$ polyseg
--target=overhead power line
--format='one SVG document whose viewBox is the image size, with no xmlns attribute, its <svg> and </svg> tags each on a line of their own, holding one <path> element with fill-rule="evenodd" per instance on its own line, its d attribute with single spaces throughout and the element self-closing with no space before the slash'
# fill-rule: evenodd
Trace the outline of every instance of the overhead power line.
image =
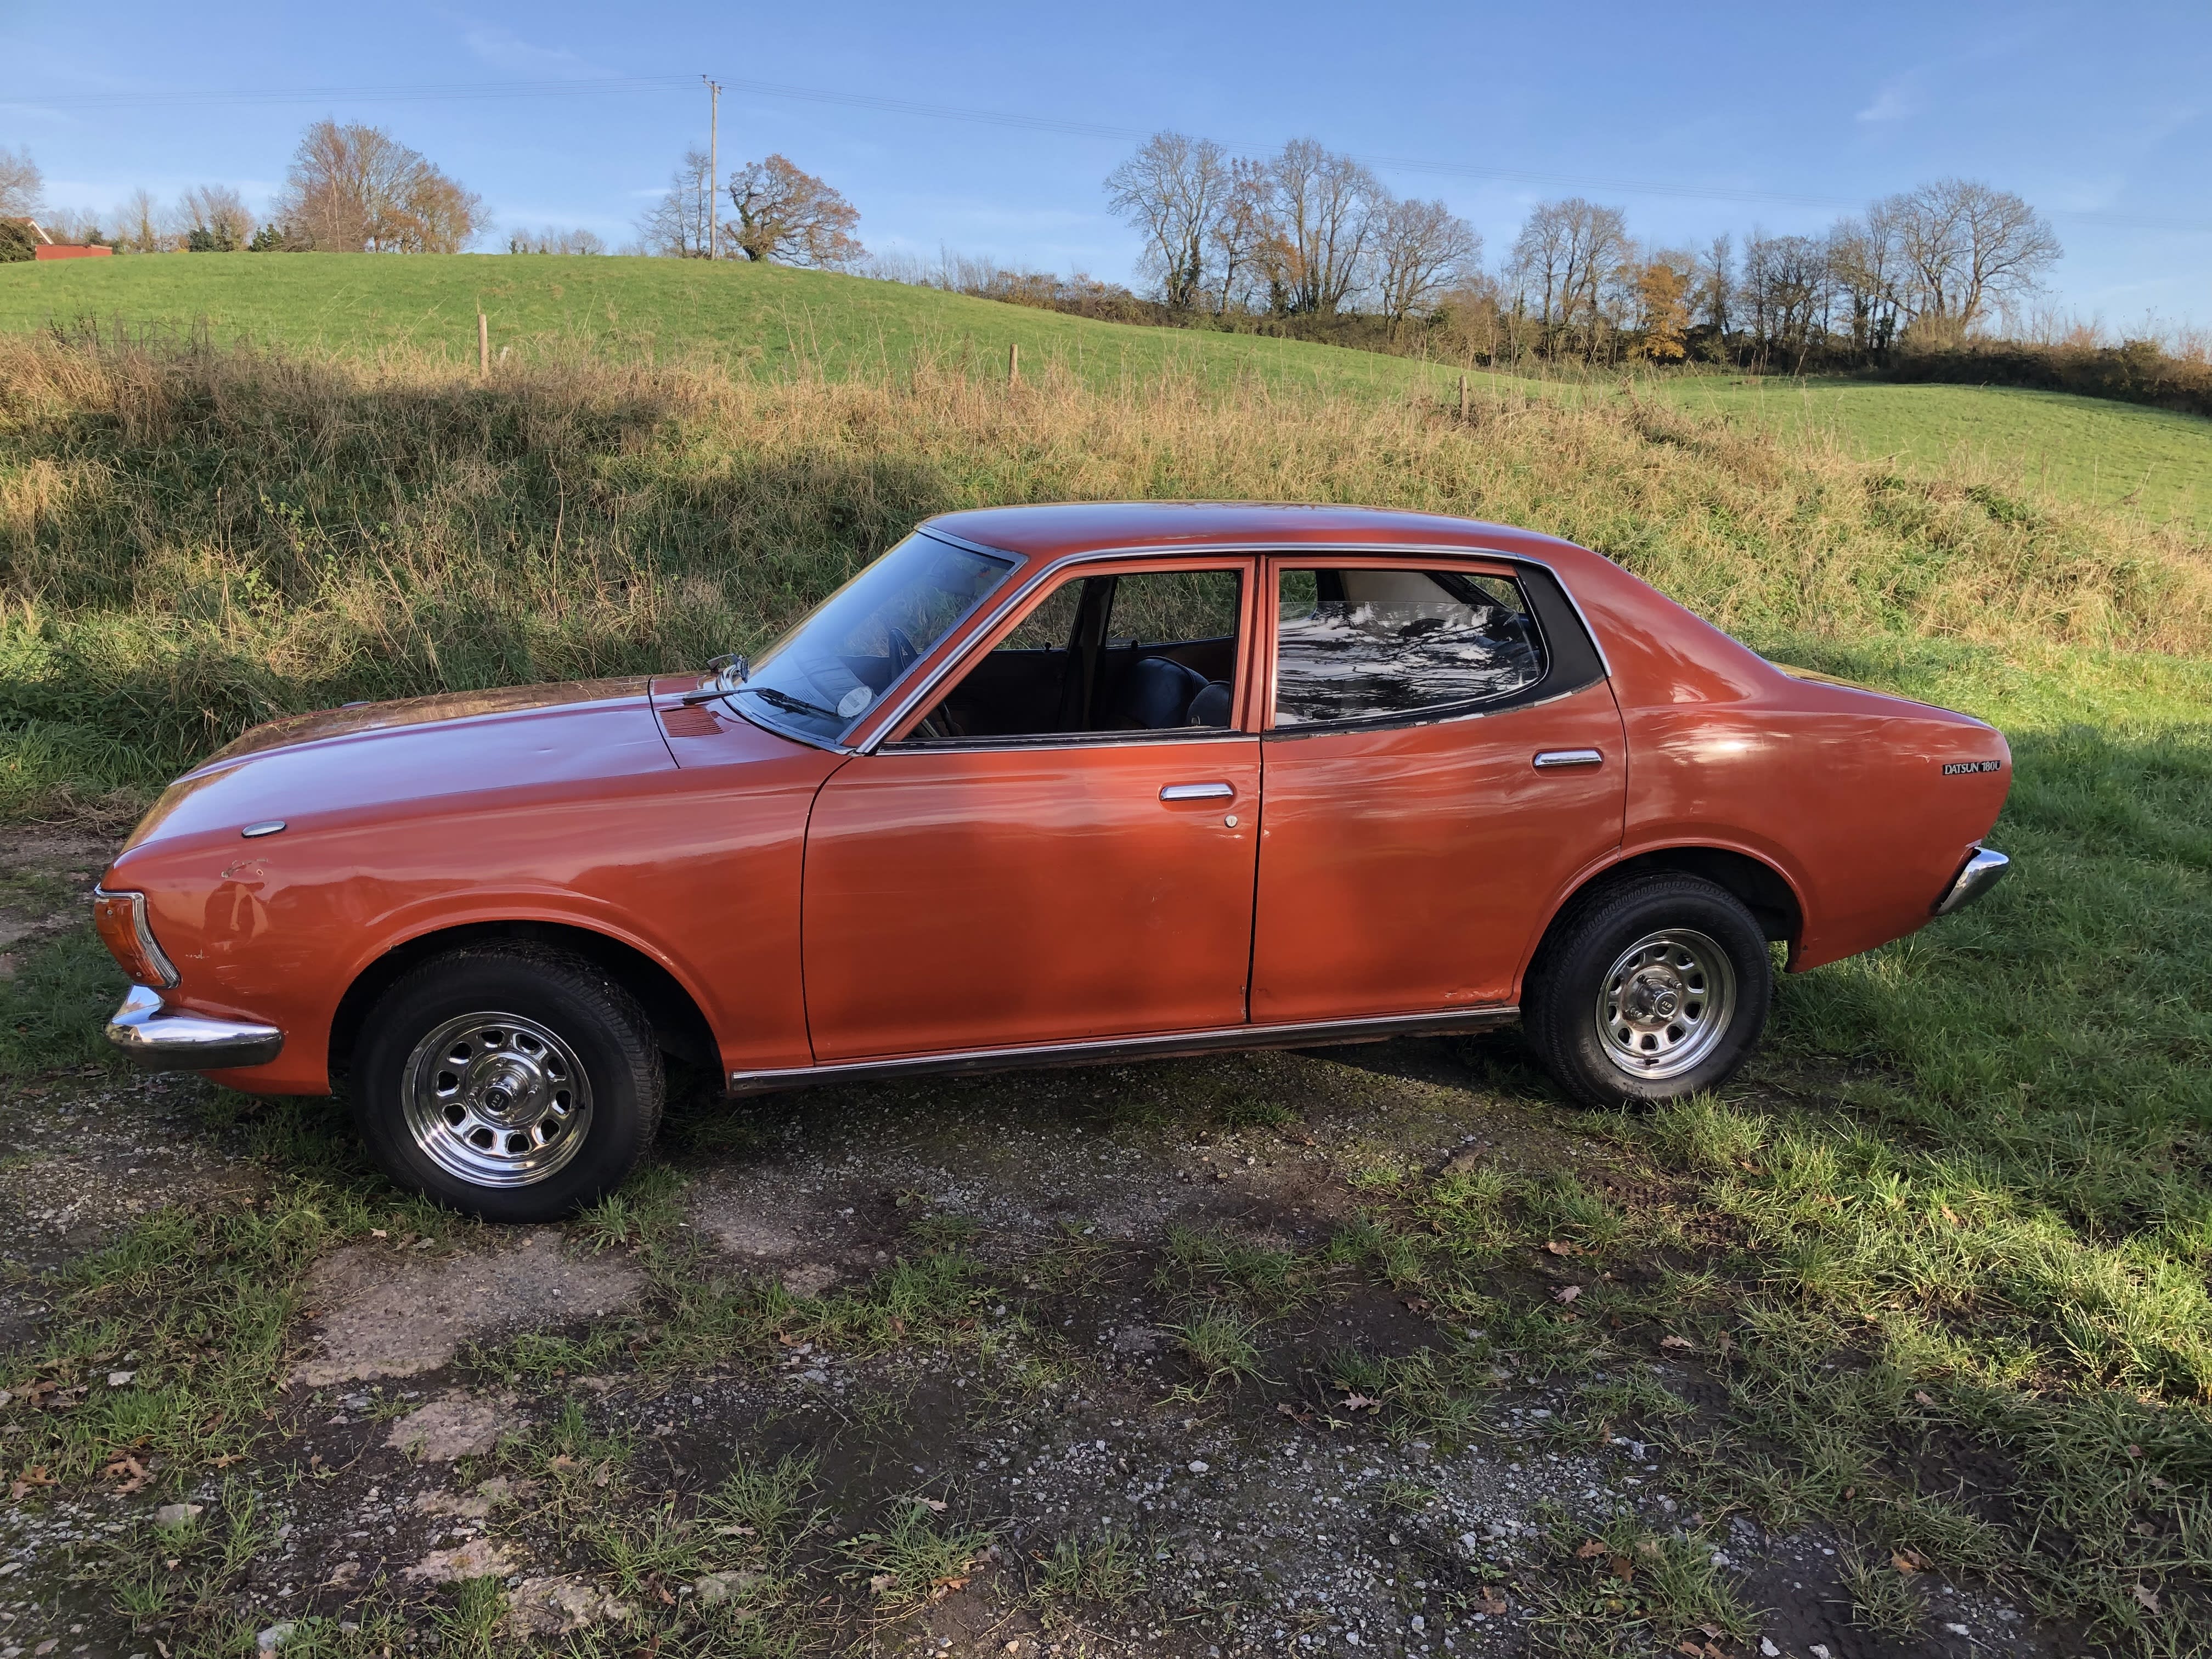
<svg viewBox="0 0 2212 1659">
<path fill-rule="evenodd" d="M 696 88 L 697 76 L 673 75 L 568 78 L 504 82 L 70 94 L 5 100 L 0 107 L 112 108 L 216 105 L 258 106 L 405 103 L 659 94 Z M 1864 203 L 1840 198 L 1667 180 L 1516 168 L 1352 151 L 1354 158 L 1376 169 L 1478 181 L 1663 198 L 1855 211 Z M 732 77 L 720 83 L 725 90 L 828 106 L 1069 136 L 1139 142 L 1152 135 L 1146 129 Z M 2112 228 L 2208 234 L 2212 224 L 2122 212 L 2058 209 L 2049 216 Z M 1271 151 L 1273 143 L 1226 143 L 1233 152 L 1257 155 Z"/>
</svg>

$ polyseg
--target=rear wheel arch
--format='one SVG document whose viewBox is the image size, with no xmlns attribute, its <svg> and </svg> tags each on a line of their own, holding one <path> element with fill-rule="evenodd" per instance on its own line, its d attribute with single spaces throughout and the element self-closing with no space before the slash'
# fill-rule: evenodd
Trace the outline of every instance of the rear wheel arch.
<svg viewBox="0 0 2212 1659">
<path fill-rule="evenodd" d="M 516 921 L 477 922 L 434 930 L 397 944 L 361 970 L 341 999 L 332 1020 L 328 1060 L 333 1089 L 343 1087 L 366 1019 L 386 991 L 418 965 L 441 956 L 472 949 L 491 951 L 517 947 L 548 948 L 586 960 L 622 987 L 644 1011 L 658 1046 L 670 1056 L 720 1073 L 720 1050 L 712 1027 L 689 990 L 669 969 L 633 945 L 595 930 L 570 924 Z"/>
<path fill-rule="evenodd" d="M 1749 911 L 1768 941 L 1789 944 L 1794 955 L 1803 933 L 1805 920 L 1802 901 L 1792 882 L 1771 863 L 1737 849 L 1706 845 L 1682 845 L 1646 850 L 1600 869 L 1560 898 L 1530 959 L 1532 968 L 1557 935 L 1563 920 L 1581 908 L 1581 900 L 1602 889 L 1652 873 L 1675 872 L 1699 877 L 1729 892 Z"/>
</svg>

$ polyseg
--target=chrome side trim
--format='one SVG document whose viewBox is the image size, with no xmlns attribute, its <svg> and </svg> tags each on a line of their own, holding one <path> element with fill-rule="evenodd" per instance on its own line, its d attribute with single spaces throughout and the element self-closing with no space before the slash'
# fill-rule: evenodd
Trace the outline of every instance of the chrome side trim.
<svg viewBox="0 0 2212 1659">
<path fill-rule="evenodd" d="M 1532 764 L 1537 769 L 1584 767 L 1602 765 L 1603 753 L 1595 748 L 1540 751 L 1534 756 Z"/>
<path fill-rule="evenodd" d="M 730 1073 L 728 1093 L 739 1096 L 860 1079 L 1113 1063 L 1218 1052 L 1377 1042 L 1401 1036 L 1461 1034 L 1487 1030 L 1517 1020 L 1520 1010 L 1513 1005 L 1491 1005 L 1455 1011 L 1298 1024 L 1244 1025 L 1066 1043 L 975 1049 Z"/>
<path fill-rule="evenodd" d="M 149 987 L 133 986 L 106 1026 L 107 1039 L 141 1067 L 152 1071 L 224 1069 L 257 1066 L 276 1060 L 283 1048 L 285 1034 L 277 1027 L 166 1010 L 160 994 Z"/>
<path fill-rule="evenodd" d="M 1933 917 L 1948 916 L 1966 907 L 1988 892 L 2003 877 L 2010 866 L 2010 860 L 2002 853 L 1978 847 L 1966 861 L 1942 896 L 1930 907 Z"/>
</svg>

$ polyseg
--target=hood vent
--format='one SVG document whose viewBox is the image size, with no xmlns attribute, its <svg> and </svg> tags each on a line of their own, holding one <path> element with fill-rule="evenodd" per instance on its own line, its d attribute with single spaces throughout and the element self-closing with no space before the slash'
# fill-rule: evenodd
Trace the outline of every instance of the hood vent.
<svg viewBox="0 0 2212 1659">
<path fill-rule="evenodd" d="M 660 711 L 660 720 L 670 738 L 698 738 L 716 736 L 722 729 L 721 723 L 709 708 L 696 705 L 673 707 Z"/>
</svg>

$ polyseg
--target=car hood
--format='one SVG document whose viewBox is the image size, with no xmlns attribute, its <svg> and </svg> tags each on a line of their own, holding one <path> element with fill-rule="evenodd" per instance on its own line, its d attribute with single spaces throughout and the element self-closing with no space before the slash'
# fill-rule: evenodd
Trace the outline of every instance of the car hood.
<svg viewBox="0 0 2212 1659">
<path fill-rule="evenodd" d="M 583 781 L 674 769 L 650 704 L 647 679 L 640 677 L 464 692 L 337 708 L 282 719 L 252 729 L 170 786 L 126 843 L 125 854 L 149 842 L 215 833 L 234 838 L 249 823 L 282 820 L 293 830 L 377 815 L 396 806 L 419 807 L 442 799 L 562 789 Z"/>
</svg>

